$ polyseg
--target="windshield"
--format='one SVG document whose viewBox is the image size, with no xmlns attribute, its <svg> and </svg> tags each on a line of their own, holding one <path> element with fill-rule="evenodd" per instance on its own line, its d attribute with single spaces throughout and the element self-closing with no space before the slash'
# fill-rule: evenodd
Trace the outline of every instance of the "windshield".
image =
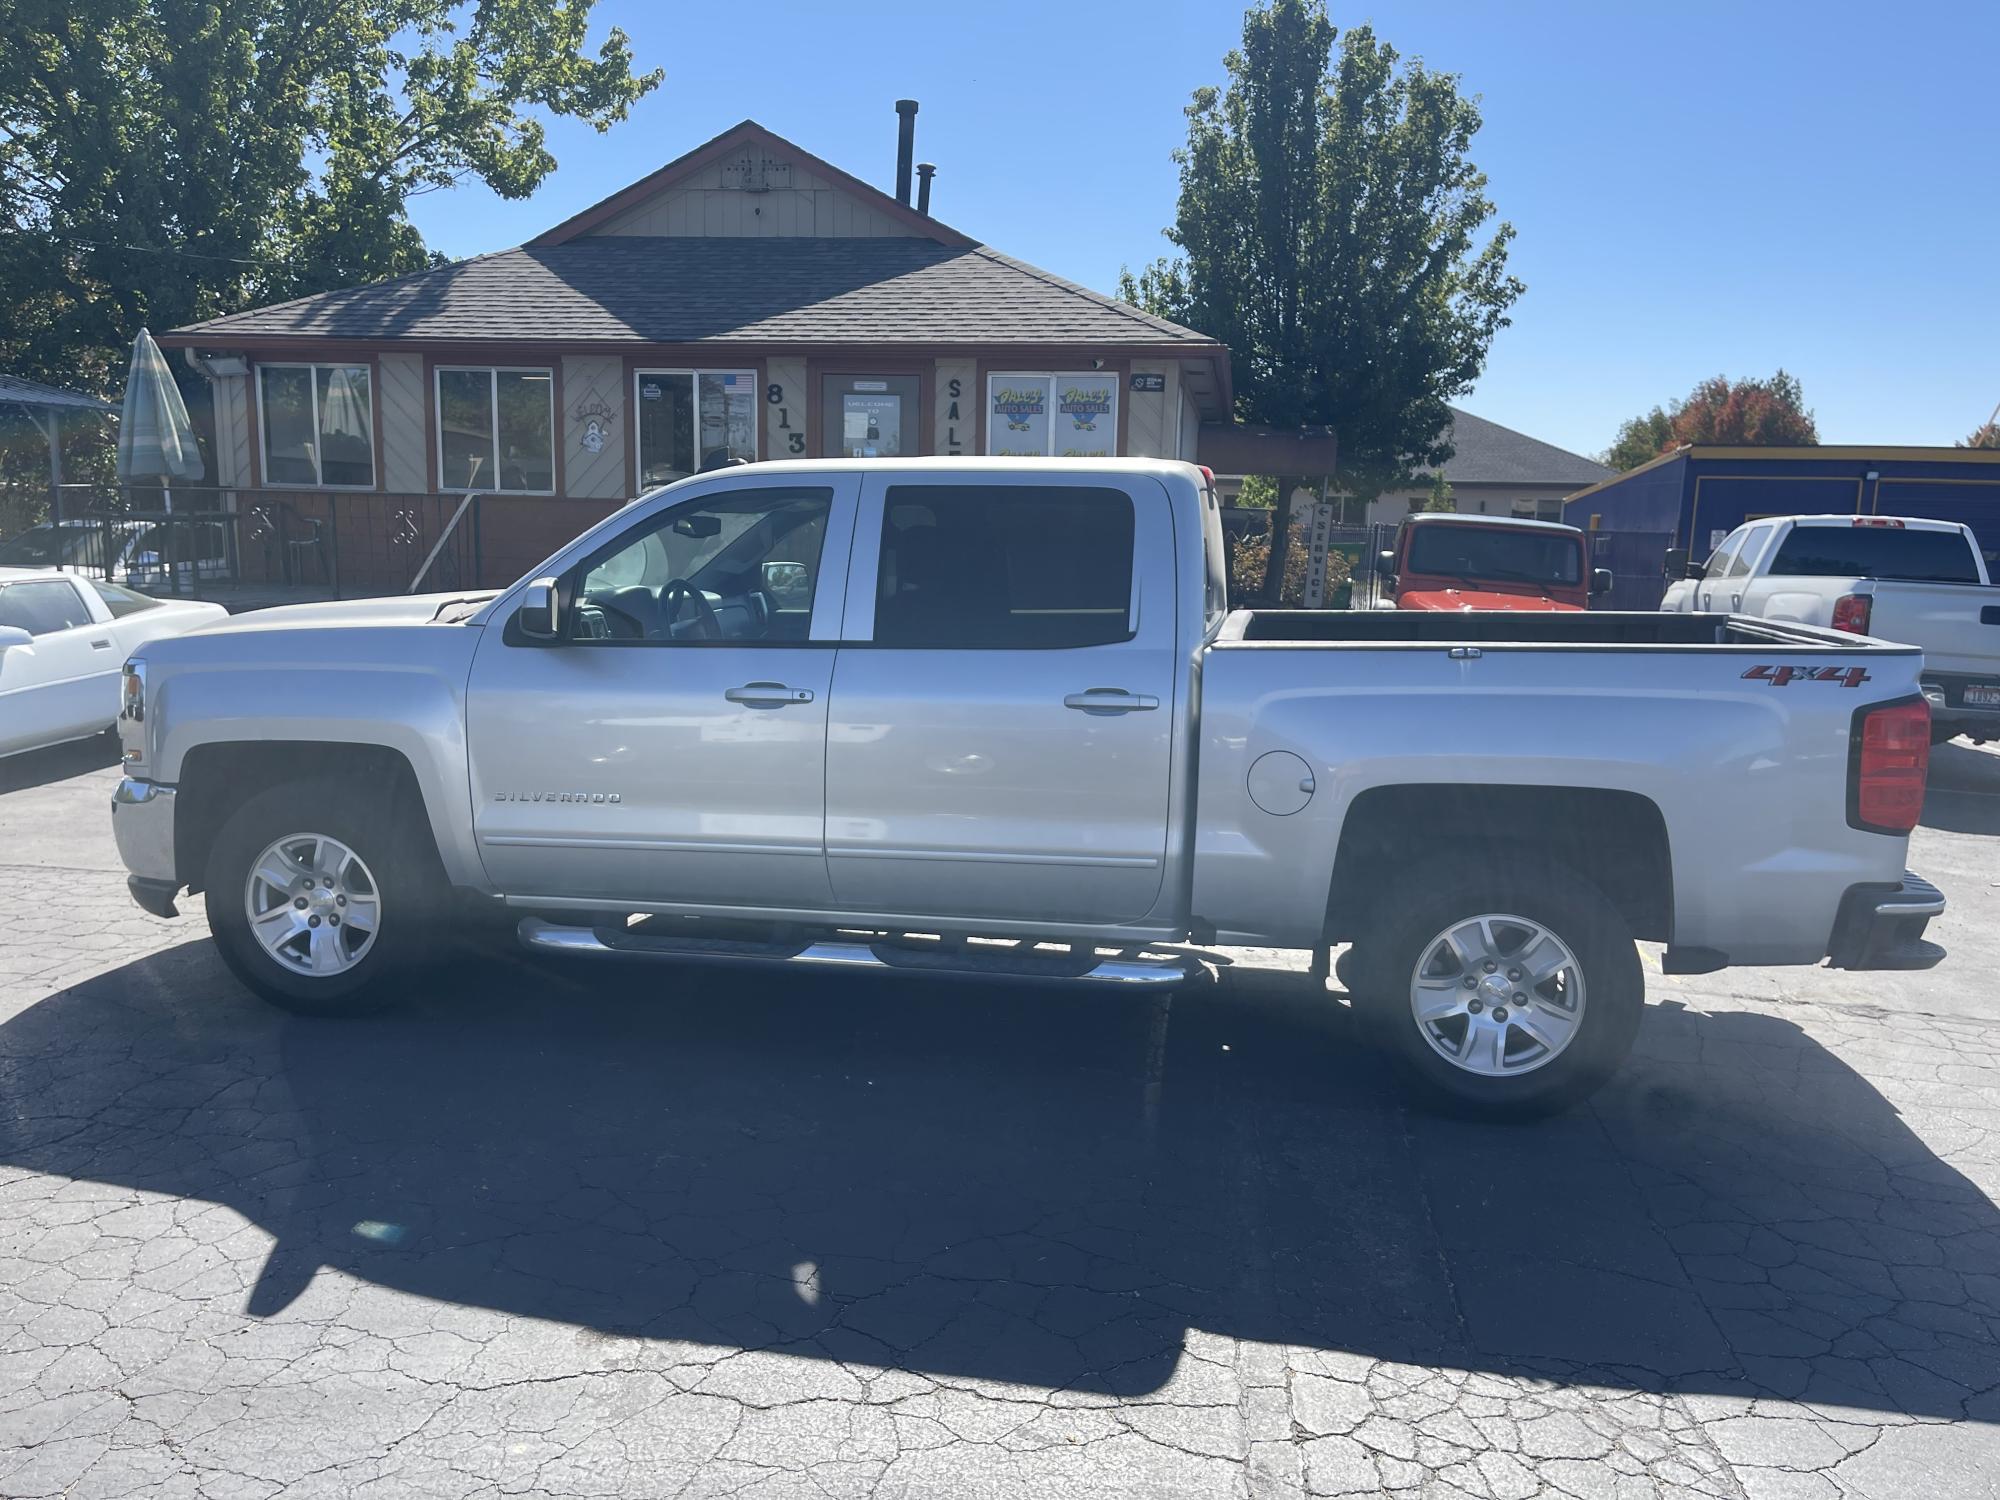
<svg viewBox="0 0 2000 1500">
<path fill-rule="evenodd" d="M 1462 578 L 1539 584 L 1576 585 L 1581 581 L 1580 547 L 1575 535 L 1492 526 L 1428 525 L 1412 528 L 1405 564 L 1406 572 Z"/>
<path fill-rule="evenodd" d="M 1781 544 L 1769 570 L 1774 576 L 1831 576 L 1903 581 L 1979 583 L 1973 550 L 1962 533 L 1877 526 L 1796 526 Z"/>
</svg>

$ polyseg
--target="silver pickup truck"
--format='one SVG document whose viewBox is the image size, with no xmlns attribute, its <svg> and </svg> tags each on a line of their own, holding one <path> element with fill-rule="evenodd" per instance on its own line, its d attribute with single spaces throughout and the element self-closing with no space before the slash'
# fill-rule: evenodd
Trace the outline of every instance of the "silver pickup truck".
<svg viewBox="0 0 2000 1500">
<path fill-rule="evenodd" d="M 1993 587 L 1976 536 L 1963 524 L 1911 517 L 1816 515 L 1765 517 L 1739 528 L 1718 545 L 1704 566 L 1670 587 L 1661 609 L 1686 612 L 1715 610 L 1815 625 L 1914 645 L 1924 652 L 1922 691 L 1931 704 L 1933 742 L 1963 734 L 1982 742 L 2000 738 L 2000 588 Z"/>
<path fill-rule="evenodd" d="M 1497 1115 L 1560 1108 L 1606 1079 L 1630 1046 L 1645 995 L 1635 938 L 1663 943 L 1670 973 L 1752 963 L 1925 968 L 1943 956 L 1921 933 L 1944 899 L 1903 867 L 1923 793 L 1930 740 L 1917 651 L 1823 629 L 1712 614 L 1229 612 L 1220 514 L 1206 474 L 1184 463 L 953 460 L 755 464 L 688 479 L 635 501 L 498 596 L 409 598 L 271 609 L 153 648 L 127 666 L 114 829 L 140 905 L 168 916 L 182 887 L 201 892 L 220 952 L 251 989 L 291 1010 L 336 1014 L 381 1004 L 468 902 L 510 910 L 531 950 L 598 957 L 775 961 L 1137 985 L 1185 977 L 1184 942 L 1309 949 L 1317 974 L 1344 943 L 1339 973 L 1373 1028 L 1434 1097 Z"/>
</svg>

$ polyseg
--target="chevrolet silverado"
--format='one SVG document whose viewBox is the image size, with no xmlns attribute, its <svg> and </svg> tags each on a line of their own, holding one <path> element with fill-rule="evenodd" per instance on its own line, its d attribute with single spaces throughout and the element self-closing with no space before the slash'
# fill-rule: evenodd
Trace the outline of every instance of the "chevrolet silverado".
<svg viewBox="0 0 2000 1500">
<path fill-rule="evenodd" d="M 327 1015 L 379 1006 L 466 903 L 507 910 L 530 950 L 581 957 L 810 964 L 1141 986 L 1187 975 L 1186 942 L 1307 949 L 1320 977 L 1342 943 L 1341 975 L 1370 1028 L 1435 1099 L 1490 1115 L 1543 1113 L 1579 1098 L 1614 1072 L 1635 1034 L 1645 994 L 1636 940 L 1660 942 L 1669 973 L 1751 963 L 1925 968 L 1943 955 L 1921 935 L 1944 898 L 1903 867 L 1930 746 L 1918 651 L 1822 629 L 1719 614 L 1230 612 L 1219 509 L 1205 471 L 1169 461 L 950 460 L 771 462 L 687 478 L 626 506 L 498 595 L 414 597 L 269 609 L 150 649 L 126 666 L 115 834 L 141 906 L 168 916 L 181 889 L 202 892 L 215 942 L 242 982 L 278 1006 Z"/>
</svg>

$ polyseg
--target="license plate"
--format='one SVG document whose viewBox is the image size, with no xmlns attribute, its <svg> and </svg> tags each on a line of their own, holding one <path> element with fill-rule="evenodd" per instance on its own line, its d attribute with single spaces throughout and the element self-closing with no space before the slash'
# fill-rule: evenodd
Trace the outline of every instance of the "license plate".
<svg viewBox="0 0 2000 1500">
<path fill-rule="evenodd" d="M 1963 701 L 1968 707 L 2000 708 L 2000 685 L 1971 684 L 1966 686 L 1963 693 Z"/>
</svg>

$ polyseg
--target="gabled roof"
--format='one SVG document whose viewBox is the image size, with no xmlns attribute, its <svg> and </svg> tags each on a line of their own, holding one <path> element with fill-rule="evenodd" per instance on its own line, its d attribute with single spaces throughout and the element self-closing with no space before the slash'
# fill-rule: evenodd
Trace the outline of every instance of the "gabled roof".
<svg viewBox="0 0 2000 1500">
<path fill-rule="evenodd" d="M 856 343 L 953 346 L 1085 344 L 1181 348 L 1200 355 L 1220 352 L 1216 341 L 984 247 L 915 237 L 839 238 L 712 238 L 587 236 L 492 254 L 370 285 L 324 293 L 179 329 L 162 341 L 180 345 L 291 337 L 315 337 L 370 342 L 633 344 L 755 344 L 768 348 Z"/>
<path fill-rule="evenodd" d="M 1450 437 L 1456 453 L 1443 467 L 1444 476 L 1450 484 L 1591 485 L 1614 473 L 1608 466 L 1454 407 Z"/>
<path fill-rule="evenodd" d="M 751 120 L 746 119 L 644 177 L 528 241 L 528 249 L 563 244 L 583 235 L 641 202 L 662 193 L 716 161 L 748 148 L 766 148 L 806 164 L 812 171 L 871 208 L 908 225 L 913 234 L 949 245 L 970 246 L 978 242 L 887 194 Z"/>
</svg>

